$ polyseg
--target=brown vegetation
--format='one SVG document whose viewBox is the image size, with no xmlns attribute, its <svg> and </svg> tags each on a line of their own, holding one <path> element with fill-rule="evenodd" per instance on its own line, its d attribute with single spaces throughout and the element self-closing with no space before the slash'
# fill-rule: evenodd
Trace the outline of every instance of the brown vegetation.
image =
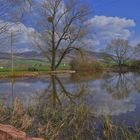
<svg viewBox="0 0 140 140">
<path fill-rule="evenodd" d="M 31 106 L 26 109 L 20 101 L 20 100 L 16 99 L 13 108 L 9 108 L 5 106 L 2 105 L 0 108 L 0 122 L 5 122 L 5 121 L 10 124 L 15 126 L 15 127 L 25 131 L 29 134 L 35 136 L 32 134 L 34 134 L 39 137 L 42 137 L 47 140 L 59 140 L 63 139 L 72 140 L 72 139 L 79 140 L 103 139 L 112 140 L 117 139 L 122 140 L 135 139 L 139 139 L 140 137 L 140 129 L 136 127 L 131 127 L 123 126 L 122 124 L 118 125 L 115 125 L 110 117 L 100 117 L 96 118 L 94 112 L 89 108 L 83 105 L 78 106 L 73 104 L 74 105 L 69 105 L 64 107 L 64 108 L 59 107 L 55 108 L 51 108 L 47 102 L 38 102 L 35 106 Z"/>
<path fill-rule="evenodd" d="M 73 59 L 70 64 L 70 66 L 72 70 L 80 71 L 84 71 L 88 72 L 86 71 L 90 72 L 88 71 L 96 72 L 100 72 L 104 69 L 103 68 L 100 62 L 95 60 L 84 60 L 80 59 L 82 60 L 78 59 Z"/>
</svg>

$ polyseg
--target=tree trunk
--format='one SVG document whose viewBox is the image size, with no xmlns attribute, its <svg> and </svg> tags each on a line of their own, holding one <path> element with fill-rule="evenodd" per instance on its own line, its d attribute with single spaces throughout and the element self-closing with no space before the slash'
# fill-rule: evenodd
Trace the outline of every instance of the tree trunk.
<svg viewBox="0 0 140 140">
<path fill-rule="evenodd" d="M 55 46 L 55 29 L 53 21 L 52 23 L 52 38 L 51 36 L 52 40 L 52 58 L 51 67 L 51 71 L 55 71 L 56 70 L 55 65 L 56 49 Z M 56 14 L 54 14 L 53 19 L 55 15 Z"/>
<path fill-rule="evenodd" d="M 57 96 L 56 89 L 56 80 L 54 75 L 51 76 L 52 84 L 52 101 L 54 109 L 56 106 L 56 94 Z"/>
<path fill-rule="evenodd" d="M 55 63 L 55 55 L 56 55 L 54 50 L 53 49 L 52 58 L 51 67 L 51 71 L 55 71 L 56 70 Z"/>
<path fill-rule="evenodd" d="M 58 79 L 55 75 L 51 75 L 52 85 L 52 99 L 53 107 L 55 108 L 58 106 L 56 106 L 58 101 L 59 105 L 62 105 L 60 100 L 57 94 L 57 88 L 56 83 L 57 85 L 56 80 L 57 79 Z"/>
<path fill-rule="evenodd" d="M 119 64 L 119 73 L 122 73 L 122 65 L 120 61 Z"/>
</svg>

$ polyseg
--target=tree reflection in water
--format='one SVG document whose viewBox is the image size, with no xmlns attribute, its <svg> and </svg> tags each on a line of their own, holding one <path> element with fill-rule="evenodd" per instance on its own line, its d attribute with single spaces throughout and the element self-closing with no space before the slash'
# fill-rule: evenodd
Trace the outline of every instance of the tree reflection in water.
<svg viewBox="0 0 140 140">
<path fill-rule="evenodd" d="M 65 84 L 65 83 L 62 82 L 59 77 L 58 77 L 54 75 L 52 75 L 50 79 L 49 85 L 48 86 L 41 94 L 38 99 L 40 103 L 47 103 L 47 106 L 49 102 L 50 103 L 49 105 L 51 104 L 54 108 L 57 107 L 58 107 L 58 105 L 62 107 L 63 106 L 70 104 L 74 104 L 79 103 L 75 101 L 78 100 L 80 100 L 85 92 L 86 88 L 86 84 L 80 84 L 82 85 L 77 84 L 77 86 L 72 87 L 72 89 L 67 88 Z"/>
<path fill-rule="evenodd" d="M 126 73 L 128 74 L 122 73 L 117 73 L 115 74 L 109 78 L 105 78 L 103 82 L 103 86 L 107 91 L 108 93 L 112 95 L 113 98 L 118 99 L 118 100 L 127 98 L 132 91 L 133 91 L 134 87 L 133 83 L 134 81 L 133 82 L 133 77 L 131 73 Z"/>
<path fill-rule="evenodd" d="M 134 87 L 138 94 L 139 92 L 140 94 L 140 74 L 138 73 L 133 73 L 133 82 L 134 80 L 133 85 Z"/>
</svg>

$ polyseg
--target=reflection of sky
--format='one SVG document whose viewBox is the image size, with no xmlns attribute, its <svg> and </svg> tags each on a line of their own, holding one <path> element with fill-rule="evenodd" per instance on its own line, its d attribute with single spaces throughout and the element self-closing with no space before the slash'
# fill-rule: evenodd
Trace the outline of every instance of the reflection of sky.
<svg viewBox="0 0 140 140">
<path fill-rule="evenodd" d="M 135 92 L 136 93 L 131 94 L 131 97 L 136 100 L 134 102 L 136 106 L 135 110 L 130 112 L 130 111 L 125 114 L 119 114 L 119 116 L 114 116 L 113 118 L 114 122 L 119 123 L 131 125 L 135 124 L 140 126 L 140 95 Z"/>
<path fill-rule="evenodd" d="M 118 96 L 119 96 L 121 92 L 121 94 L 127 94 L 122 92 L 120 90 L 124 91 L 124 89 L 116 89 L 114 90 L 119 90 L 114 92 L 113 90 L 109 91 L 107 90 L 108 86 L 111 86 L 111 88 L 117 86 L 114 84 L 117 84 L 116 80 L 119 78 L 115 76 L 114 75 L 115 79 L 109 83 L 103 83 L 108 81 L 104 80 L 98 80 L 91 82 L 89 86 L 90 92 L 90 93 L 86 98 L 88 105 L 94 109 L 95 113 L 97 116 L 104 115 L 118 115 L 124 113 L 135 111 L 136 107 L 136 105 L 135 101 L 137 100 L 136 96 L 133 96 L 133 94 L 134 90 L 131 91 L 126 97 L 126 98 L 119 98 L 117 99 L 112 96 L 112 94 L 118 94 Z M 125 76 L 128 78 L 132 78 L 132 76 L 133 75 L 129 74 Z M 108 80 L 109 82 L 109 79 L 113 79 L 113 77 L 110 77 Z M 131 82 L 126 80 L 127 81 L 126 85 L 127 84 Z M 121 95 L 123 97 L 125 97 L 126 96 Z M 130 88 L 129 85 L 128 88 Z M 139 98 L 140 100 L 140 95 Z M 130 91 L 129 89 L 128 91 Z M 120 93 L 118 93 L 119 91 Z"/>
<path fill-rule="evenodd" d="M 66 89 L 68 91 L 73 94 L 75 94 L 80 91 L 80 89 L 83 85 L 85 89 L 85 93 L 83 94 L 78 98 L 74 98 L 77 103 L 80 104 L 84 104 L 88 106 L 93 109 L 93 110 L 97 116 L 104 115 L 112 115 L 117 116 L 131 114 L 135 114 L 136 117 L 138 115 L 137 111 L 139 110 L 140 106 L 140 95 L 138 92 L 136 87 L 140 87 L 137 85 L 140 84 L 140 78 L 137 74 L 137 76 L 130 74 L 125 76 L 129 79 L 130 79 L 129 81 L 127 80 L 125 81 L 129 82 L 129 86 L 131 81 L 132 85 L 131 86 L 132 90 L 128 90 L 131 92 L 126 96 L 121 96 L 124 98 L 116 98 L 112 95 L 117 94 L 117 93 L 117 92 L 110 93 L 107 89 L 109 85 L 114 86 L 112 85 L 117 83 L 115 78 L 114 83 L 106 83 L 105 85 L 106 79 L 100 79 L 91 81 L 91 80 L 86 82 L 76 83 L 72 83 L 67 76 L 67 78 L 61 78 L 61 81 Z M 6 102 L 4 103 L 11 104 L 12 99 L 13 100 L 17 97 L 22 100 L 26 104 L 34 103 L 38 96 L 42 95 L 43 93 L 47 88 L 49 84 L 49 80 L 45 78 L 40 79 L 36 79 L 32 80 L 31 79 L 23 80 L 19 80 L 14 83 L 14 91 L 12 96 L 12 86 L 10 82 L 8 81 L 0 82 L 0 100 Z M 68 104 L 71 102 L 70 101 L 65 94 L 60 94 L 59 89 L 60 91 L 59 85 L 57 85 L 57 92 L 60 99 L 64 104 Z M 112 77 L 108 77 L 107 79 L 109 80 L 108 78 L 114 78 Z M 119 95 L 124 93 L 120 92 Z M 135 84 L 135 80 L 136 78 L 136 82 Z"/>
<path fill-rule="evenodd" d="M 135 102 L 134 104 L 135 96 L 133 99 L 131 96 L 127 98 L 122 100 L 118 100 L 114 99 L 111 95 L 106 92 L 107 91 L 101 92 L 104 90 L 100 90 L 96 91 L 94 89 L 93 93 L 93 95 L 91 92 L 90 97 L 91 98 L 86 97 L 88 98 L 88 102 L 89 106 L 90 106 L 94 109 L 95 113 L 97 116 L 104 115 L 119 115 L 121 113 L 127 113 L 129 111 L 134 111 L 136 107 Z M 96 93 L 95 95 L 94 93 L 95 91 Z"/>
<path fill-rule="evenodd" d="M 37 96 L 37 94 L 40 94 L 40 91 L 46 90 L 44 89 L 47 87 L 48 83 L 44 83 L 40 81 L 38 81 L 31 83 L 33 82 L 24 81 L 20 81 L 13 84 L 13 94 L 12 91 L 12 83 L 9 82 L 3 83 L 0 84 L 0 97 L 2 101 L 2 99 L 6 100 L 4 102 L 9 104 L 10 102 L 11 104 L 11 100 L 13 100 L 17 97 L 21 100 L 25 102 L 23 103 L 29 104 L 31 100 Z"/>
</svg>

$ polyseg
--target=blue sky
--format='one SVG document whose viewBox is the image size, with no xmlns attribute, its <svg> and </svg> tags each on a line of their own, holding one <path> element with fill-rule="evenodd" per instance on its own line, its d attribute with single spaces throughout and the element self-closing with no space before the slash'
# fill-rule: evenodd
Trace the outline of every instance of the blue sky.
<svg viewBox="0 0 140 140">
<path fill-rule="evenodd" d="M 113 16 L 117 16 L 122 18 L 124 17 L 130 19 L 134 19 L 134 20 L 136 24 L 135 28 L 134 29 L 136 33 L 136 35 L 140 35 L 140 0 L 85 0 L 85 2 L 89 3 L 94 10 L 94 14 L 97 15 Z"/>
<path fill-rule="evenodd" d="M 90 19 L 86 22 L 91 25 L 90 26 L 90 30 L 91 32 L 89 37 L 85 40 L 89 47 L 90 46 L 93 50 L 95 49 L 100 50 L 104 49 L 111 40 L 118 37 L 130 40 L 131 45 L 135 45 L 140 42 L 140 20 L 139 16 L 140 10 L 140 0 L 83 0 L 85 4 L 86 3 L 89 4 L 92 9 L 93 9 L 93 13 L 90 17 Z M 34 32 L 38 32 L 37 29 L 39 26 L 37 24 L 37 28 L 36 28 L 35 24 L 36 25 L 34 21 L 39 20 L 40 15 L 36 17 L 36 13 L 35 16 L 30 15 L 30 13 L 26 14 L 28 15 L 25 14 L 23 20 L 19 26 L 15 25 L 13 26 L 14 30 L 18 30 L 21 29 L 23 34 L 22 33 L 21 40 L 17 46 L 19 51 L 27 51 L 31 49 L 29 46 L 31 38 L 31 34 Z"/>
</svg>

